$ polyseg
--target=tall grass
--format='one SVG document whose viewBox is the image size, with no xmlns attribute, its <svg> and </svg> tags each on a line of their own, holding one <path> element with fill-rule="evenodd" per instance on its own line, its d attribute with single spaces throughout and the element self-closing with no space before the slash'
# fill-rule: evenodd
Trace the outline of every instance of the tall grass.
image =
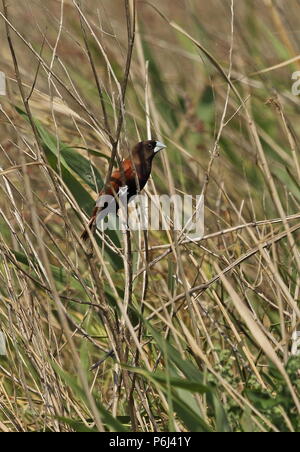
<svg viewBox="0 0 300 452">
<path fill-rule="evenodd" d="M 1 98 L 0 199 L 0 329 L 6 341 L 6 354 L 0 356 L 0 431 L 258 431 L 300 431 L 300 362 L 292 336 L 300 327 L 299 291 L 300 287 L 299 232 L 300 228 L 299 97 L 292 95 L 292 74 L 299 69 L 299 3 L 270 0 L 236 1 L 215 0 L 206 4 L 193 0 L 159 2 L 59 0 L 11 3 L 3 0 L 0 15 L 0 31 L 4 54 L 0 68 L 7 76 L 7 96 Z M 166 142 L 168 149 L 155 160 L 146 195 L 183 193 L 190 195 L 205 194 L 205 236 L 192 242 L 183 231 L 111 232 L 91 238 L 87 246 L 79 239 L 100 189 L 133 143 L 151 136 Z"/>
</svg>

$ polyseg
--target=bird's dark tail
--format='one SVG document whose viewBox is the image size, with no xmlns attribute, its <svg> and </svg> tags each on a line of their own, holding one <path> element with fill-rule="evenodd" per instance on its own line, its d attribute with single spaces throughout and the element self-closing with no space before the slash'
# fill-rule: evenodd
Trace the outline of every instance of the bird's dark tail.
<svg viewBox="0 0 300 452">
<path fill-rule="evenodd" d="M 88 224 L 88 228 L 92 231 L 93 231 L 95 223 L 95 221 L 96 217 L 94 215 L 90 220 Z M 85 229 L 82 233 L 80 237 L 83 241 L 87 241 L 89 237 L 88 231 Z"/>
</svg>

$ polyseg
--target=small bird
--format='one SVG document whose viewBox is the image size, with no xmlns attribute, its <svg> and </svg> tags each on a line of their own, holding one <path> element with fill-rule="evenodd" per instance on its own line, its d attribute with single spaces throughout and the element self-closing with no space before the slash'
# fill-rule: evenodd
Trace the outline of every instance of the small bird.
<svg viewBox="0 0 300 452">
<path fill-rule="evenodd" d="M 118 169 L 112 173 L 108 186 L 100 192 L 99 196 L 108 195 L 115 197 L 119 194 L 122 187 L 127 188 L 127 200 L 134 196 L 144 188 L 150 176 L 152 167 L 152 162 L 155 155 L 160 151 L 166 147 L 163 143 L 153 140 L 147 140 L 136 144 L 128 158 L 122 161 L 122 171 Z M 92 216 L 87 226 L 92 230 L 93 230 L 96 224 L 96 219 L 100 212 L 106 208 L 95 206 Z M 85 229 L 80 238 L 85 241 L 88 239 L 89 235 Z"/>
</svg>

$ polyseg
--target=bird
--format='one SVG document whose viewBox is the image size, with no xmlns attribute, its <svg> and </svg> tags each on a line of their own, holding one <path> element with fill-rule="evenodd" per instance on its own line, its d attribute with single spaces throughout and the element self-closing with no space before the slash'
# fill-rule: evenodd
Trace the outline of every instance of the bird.
<svg viewBox="0 0 300 452">
<path fill-rule="evenodd" d="M 156 154 L 157 154 L 166 147 L 162 142 L 155 140 L 147 140 L 136 143 L 128 157 L 121 162 L 121 168 L 119 168 L 113 172 L 108 183 L 99 194 L 99 198 L 104 195 L 108 195 L 116 198 L 125 187 L 127 191 L 127 202 L 140 191 L 144 188 L 151 174 L 152 166 L 152 162 Z M 90 231 L 95 229 L 97 217 L 108 206 L 99 207 L 96 205 L 88 224 Z M 81 238 L 84 242 L 88 239 L 89 235 L 86 229 L 81 233 Z M 119 206 L 116 200 L 116 209 L 118 210 Z"/>
</svg>

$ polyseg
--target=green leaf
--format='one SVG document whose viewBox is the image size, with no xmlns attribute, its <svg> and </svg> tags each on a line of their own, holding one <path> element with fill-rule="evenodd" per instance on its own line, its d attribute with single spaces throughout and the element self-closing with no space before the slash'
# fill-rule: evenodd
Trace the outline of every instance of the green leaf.
<svg viewBox="0 0 300 452">
<path fill-rule="evenodd" d="M 246 407 L 241 418 L 240 422 L 243 429 L 243 432 L 250 432 L 250 433 L 255 431 L 255 427 L 254 423 L 251 418 L 251 411 L 249 407 Z"/>
<path fill-rule="evenodd" d="M 162 389 L 165 394 L 170 396 L 175 410 L 177 414 L 182 420 L 190 431 L 195 432 L 213 432 L 212 428 L 206 423 L 186 399 L 185 400 L 175 388 L 184 388 L 193 393 L 197 392 L 202 394 L 211 390 L 209 388 L 195 382 L 190 382 L 186 380 L 178 378 L 173 378 L 157 373 L 158 372 L 153 373 L 143 369 L 130 368 L 131 372 L 134 372 L 144 376 L 145 378 L 154 383 Z M 171 388 L 171 392 L 169 394 L 169 388 Z"/>
<path fill-rule="evenodd" d="M 90 215 L 94 205 L 94 201 L 90 194 L 85 190 L 79 182 L 73 175 L 70 170 L 71 170 L 64 158 L 60 155 L 61 176 L 79 205 L 87 215 Z M 53 168 L 55 172 L 59 173 L 59 149 L 61 145 L 54 136 L 46 131 L 38 120 L 34 120 L 37 131 L 42 142 L 45 154 L 49 164 Z M 28 116 L 23 110 L 18 107 L 15 107 L 17 112 L 27 120 L 28 120 Z"/>
<path fill-rule="evenodd" d="M 255 406 L 255 407 L 263 412 L 264 412 L 270 409 L 279 405 L 280 405 L 281 401 L 279 397 L 274 398 L 269 394 L 258 391 L 251 390 L 246 390 L 245 392 L 249 399 Z"/>
<path fill-rule="evenodd" d="M 174 268 L 174 264 L 171 257 L 168 260 L 168 289 L 171 295 L 174 296 L 175 291 L 175 287 Z"/>
<path fill-rule="evenodd" d="M 214 409 L 216 421 L 216 428 L 217 432 L 231 432 L 231 430 L 227 416 L 225 411 L 222 405 L 218 399 L 215 395 L 212 395 L 213 404 L 215 409 Z"/>
<path fill-rule="evenodd" d="M 89 402 L 86 395 L 84 391 L 77 383 L 76 378 L 63 370 L 59 367 L 56 363 L 52 362 L 52 365 L 55 371 L 65 382 L 71 390 L 75 393 L 77 397 L 81 400 L 89 407 Z M 125 432 L 128 430 L 119 421 L 110 414 L 108 410 L 106 410 L 100 402 L 95 395 L 93 395 L 95 400 L 96 405 L 102 420 L 110 431 L 115 432 Z"/>
<path fill-rule="evenodd" d="M 71 148 L 63 147 L 61 149 L 61 154 L 71 169 L 91 188 L 97 193 L 101 190 L 104 184 L 103 180 L 99 172 L 95 166 L 79 153 L 74 151 L 75 150 Z"/>
<path fill-rule="evenodd" d="M 85 425 L 81 420 L 74 420 L 69 418 L 57 416 L 56 419 L 68 425 L 76 432 L 87 432 L 96 433 L 99 431 L 95 428 L 90 428 Z"/>
<path fill-rule="evenodd" d="M 210 85 L 207 85 L 205 88 L 200 101 L 199 102 L 197 109 L 197 113 L 198 117 L 202 120 L 208 125 L 213 125 L 214 120 L 215 116 L 215 108 L 214 101 L 215 103 L 214 95 L 213 91 Z"/>
<path fill-rule="evenodd" d="M 151 48 L 145 39 L 142 42 L 145 59 L 149 61 L 149 74 L 153 91 L 157 97 L 157 107 L 160 111 L 161 115 L 165 121 L 169 121 L 175 128 L 179 124 L 176 115 L 176 109 L 172 103 L 169 99 L 169 91 L 170 90 L 166 89 L 167 85 L 164 81 L 162 77 L 164 72 L 160 70 L 159 66 L 157 65 L 155 56 L 152 52 Z"/>
<path fill-rule="evenodd" d="M 88 380 L 91 375 L 89 372 L 90 367 L 89 356 L 89 343 L 87 340 L 83 340 L 80 347 L 80 361 L 83 369 Z"/>
<path fill-rule="evenodd" d="M 197 393 L 202 394 L 212 391 L 212 389 L 202 384 L 197 381 L 192 381 L 174 377 L 167 378 L 164 374 L 161 374 L 157 372 L 153 373 L 155 374 L 152 374 L 154 379 L 158 382 L 167 385 L 168 383 L 169 382 L 173 388 L 179 388 L 184 389 L 193 393 Z"/>
<path fill-rule="evenodd" d="M 192 395 L 195 393 L 206 394 L 209 407 L 215 414 L 217 432 L 231 432 L 230 425 L 225 411 L 222 404 L 219 399 L 216 389 L 203 383 L 204 380 L 203 375 L 191 361 L 182 358 L 181 354 L 155 329 L 141 316 L 140 316 L 146 325 L 163 355 L 165 360 L 169 360 L 169 368 L 176 372 L 175 365 L 187 379 L 183 379 L 176 374 L 167 376 L 158 372 L 148 375 L 143 371 L 144 375 L 163 386 L 166 391 L 169 384 L 173 389 L 172 393 L 174 408 L 188 426 L 194 425 L 195 419 L 198 418 L 198 431 L 212 431 L 212 429 L 201 417 L 197 412 L 198 407 Z M 186 410 L 187 405 L 190 410 L 190 418 Z M 173 392 L 176 387 L 176 393 Z"/>
<path fill-rule="evenodd" d="M 280 166 L 274 166 L 273 164 L 272 169 L 272 173 L 276 175 L 283 185 L 287 187 L 290 192 L 298 199 L 296 200 L 300 200 L 300 193 L 299 184 L 288 168 L 284 168 Z"/>
<path fill-rule="evenodd" d="M 87 151 L 88 153 L 93 155 L 97 157 L 101 157 L 105 159 L 109 162 L 111 157 L 99 151 L 94 149 L 81 146 L 73 146 L 71 147 L 64 147 L 64 149 L 73 149 L 71 150 L 77 149 L 81 149 Z M 118 163 L 114 162 L 114 166 L 117 166 L 117 164 Z"/>
<path fill-rule="evenodd" d="M 60 284 L 64 287 L 67 285 L 71 286 L 76 292 L 84 290 L 81 285 L 77 278 L 67 273 L 64 268 L 55 266 L 51 264 L 50 266 L 54 279 Z M 14 250 L 11 250 L 15 257 L 16 257 L 17 261 L 33 269 L 35 265 L 39 269 L 39 265 L 37 260 L 34 256 L 30 256 L 30 263 L 24 253 L 19 252 Z M 86 281 L 87 285 L 89 283 Z"/>
<path fill-rule="evenodd" d="M 64 182 L 67 186 L 79 205 L 87 215 L 90 215 L 95 204 L 94 200 L 72 173 L 73 170 L 83 181 L 96 190 L 96 186 L 93 182 L 93 171 L 96 178 L 96 185 L 102 185 L 102 179 L 97 169 L 84 157 L 73 151 L 61 142 L 53 135 L 44 129 L 39 120 L 33 119 L 43 146 L 45 154 L 49 164 L 56 173 L 60 174 L 59 167 L 60 162 L 61 175 Z M 123 268 L 123 262 L 121 258 L 107 247 L 104 248 L 115 270 L 119 270 Z M 110 238 L 117 247 L 121 246 L 119 238 L 115 230 L 105 231 Z M 16 111 L 28 121 L 28 117 L 25 111 L 16 106 Z M 98 242 L 100 247 L 102 242 Z"/>
<path fill-rule="evenodd" d="M 203 376 L 201 372 L 197 369 L 191 361 L 186 360 L 182 359 L 180 353 L 167 341 L 147 322 L 144 320 L 151 333 L 160 349 L 163 353 L 167 352 L 166 353 L 171 362 L 175 364 L 187 378 L 193 381 L 198 381 L 203 382 Z"/>
</svg>

